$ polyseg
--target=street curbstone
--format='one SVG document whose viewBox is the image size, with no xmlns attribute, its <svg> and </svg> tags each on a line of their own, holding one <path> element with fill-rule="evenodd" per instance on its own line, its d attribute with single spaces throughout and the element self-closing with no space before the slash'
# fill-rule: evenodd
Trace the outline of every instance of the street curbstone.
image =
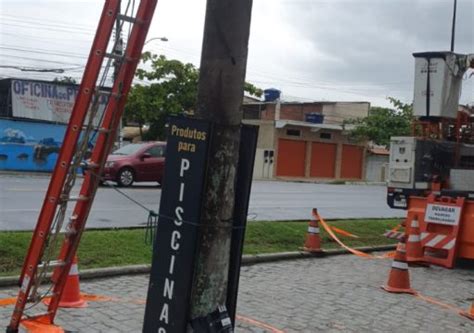
<svg viewBox="0 0 474 333">
<path fill-rule="evenodd" d="M 242 266 L 247 266 L 271 262 L 291 260 L 332 256 L 350 254 L 350 252 L 344 249 L 332 249 L 317 253 L 313 253 L 300 251 L 296 252 L 285 252 L 251 255 L 244 255 L 242 258 Z M 140 265 L 118 266 L 112 267 L 88 269 L 80 270 L 80 276 L 81 280 L 97 279 L 125 275 L 146 274 L 150 272 L 151 265 L 147 264 L 142 264 Z M 354 248 L 357 250 L 364 252 L 388 251 L 393 250 L 397 247 L 394 243 L 393 245 L 370 246 Z M 19 276 L 9 276 L 5 277 L 0 277 L 0 287 L 7 287 L 18 286 Z"/>
</svg>

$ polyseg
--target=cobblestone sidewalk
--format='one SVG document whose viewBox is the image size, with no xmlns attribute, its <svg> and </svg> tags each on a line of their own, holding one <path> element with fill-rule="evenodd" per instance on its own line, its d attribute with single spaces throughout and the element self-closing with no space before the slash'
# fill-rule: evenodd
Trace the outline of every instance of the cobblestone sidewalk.
<svg viewBox="0 0 474 333">
<path fill-rule="evenodd" d="M 454 332 L 474 332 L 474 322 L 460 316 L 452 309 L 442 307 L 412 296 L 385 293 L 380 287 L 386 280 L 390 265 L 390 260 L 369 260 L 346 255 L 326 258 L 298 260 L 242 267 L 238 312 L 239 316 L 237 332 L 273 332 L 282 332 Z M 115 301 L 99 302 L 90 302 L 87 309 L 59 310 L 56 323 L 70 331 L 87 333 L 96 332 L 141 332 L 148 276 L 137 275 L 81 282 L 81 292 L 112 297 Z M 474 298 L 474 268 L 449 270 L 436 267 L 426 268 L 410 268 L 412 287 L 424 295 L 458 308 L 467 309 Z M 0 331 L 6 326 L 13 306 L 0 307 Z M 0 289 L 0 298 L 16 296 L 16 288 Z"/>
</svg>

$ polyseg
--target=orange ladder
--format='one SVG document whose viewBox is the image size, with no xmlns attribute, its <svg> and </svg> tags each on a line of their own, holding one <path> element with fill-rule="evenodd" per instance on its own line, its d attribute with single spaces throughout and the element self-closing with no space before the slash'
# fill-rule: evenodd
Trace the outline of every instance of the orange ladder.
<svg viewBox="0 0 474 333">
<path fill-rule="evenodd" d="M 157 0 L 141 0 L 136 9 L 128 4 L 124 15 L 120 13 L 120 0 L 106 0 L 104 6 L 79 90 L 75 102 L 60 152 L 58 157 L 23 267 L 19 282 L 20 288 L 7 333 L 17 332 L 24 315 L 30 320 L 37 319 L 44 323 L 53 323 L 70 268 L 89 214 L 107 156 L 113 145 L 119 123 L 140 57 L 145 40 L 156 6 Z M 97 138 L 91 157 L 86 166 L 89 171 L 85 173 L 79 196 L 75 197 L 70 195 L 77 176 L 77 170 L 84 158 L 89 140 L 96 134 Z M 123 55 L 115 53 L 116 47 L 110 41 L 116 20 L 121 28 L 125 25 L 130 26 L 127 44 Z M 28 309 L 39 303 L 46 296 L 52 297 L 46 312 L 34 315 L 25 314 L 26 303 L 33 303 Z M 113 61 L 119 70 L 113 79 L 112 90 L 103 88 Z M 75 201 L 74 210 L 64 233 L 62 228 L 66 213 L 67 203 Z M 41 295 L 37 292 L 48 275 L 48 270 L 54 269 L 47 292 Z M 50 260 L 55 253 L 55 244 L 59 244 L 58 235 L 63 235 L 58 260 Z M 107 99 L 105 108 L 101 115 L 99 111 L 99 99 L 105 95 Z M 104 67 L 104 59 L 108 59 Z"/>
</svg>

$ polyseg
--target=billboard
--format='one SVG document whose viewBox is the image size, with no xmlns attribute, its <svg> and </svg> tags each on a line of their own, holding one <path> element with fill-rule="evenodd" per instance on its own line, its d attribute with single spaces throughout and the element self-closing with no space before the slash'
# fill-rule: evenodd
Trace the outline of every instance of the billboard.
<svg viewBox="0 0 474 333">
<path fill-rule="evenodd" d="M 79 88 L 79 85 L 68 85 L 51 82 L 11 79 L 12 117 L 49 121 L 59 123 L 68 123 Z M 98 119 L 104 110 L 107 99 L 105 96 L 100 96 L 98 113 L 94 123 L 98 125 Z"/>
<path fill-rule="evenodd" d="M 0 170 L 40 171 L 48 172 L 53 170 L 56 162 L 66 128 L 66 125 L 39 123 L 34 123 L 22 121 L 16 121 L 0 119 Z"/>
</svg>

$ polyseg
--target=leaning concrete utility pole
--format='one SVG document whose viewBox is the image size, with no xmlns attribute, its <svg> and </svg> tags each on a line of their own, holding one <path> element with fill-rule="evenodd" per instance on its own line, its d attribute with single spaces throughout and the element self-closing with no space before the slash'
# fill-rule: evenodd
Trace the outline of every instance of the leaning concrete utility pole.
<svg viewBox="0 0 474 333">
<path fill-rule="evenodd" d="M 201 212 L 201 230 L 197 254 L 197 262 L 191 298 L 191 318 L 204 316 L 215 310 L 217 306 L 225 304 L 229 265 L 234 205 L 236 172 L 239 157 L 240 127 L 243 114 L 241 110 L 246 69 L 252 4 L 252 0 L 208 0 L 207 5 L 200 71 L 196 116 L 213 123 L 213 136 L 210 142 L 208 166 L 206 176 L 206 183 Z"/>
</svg>

